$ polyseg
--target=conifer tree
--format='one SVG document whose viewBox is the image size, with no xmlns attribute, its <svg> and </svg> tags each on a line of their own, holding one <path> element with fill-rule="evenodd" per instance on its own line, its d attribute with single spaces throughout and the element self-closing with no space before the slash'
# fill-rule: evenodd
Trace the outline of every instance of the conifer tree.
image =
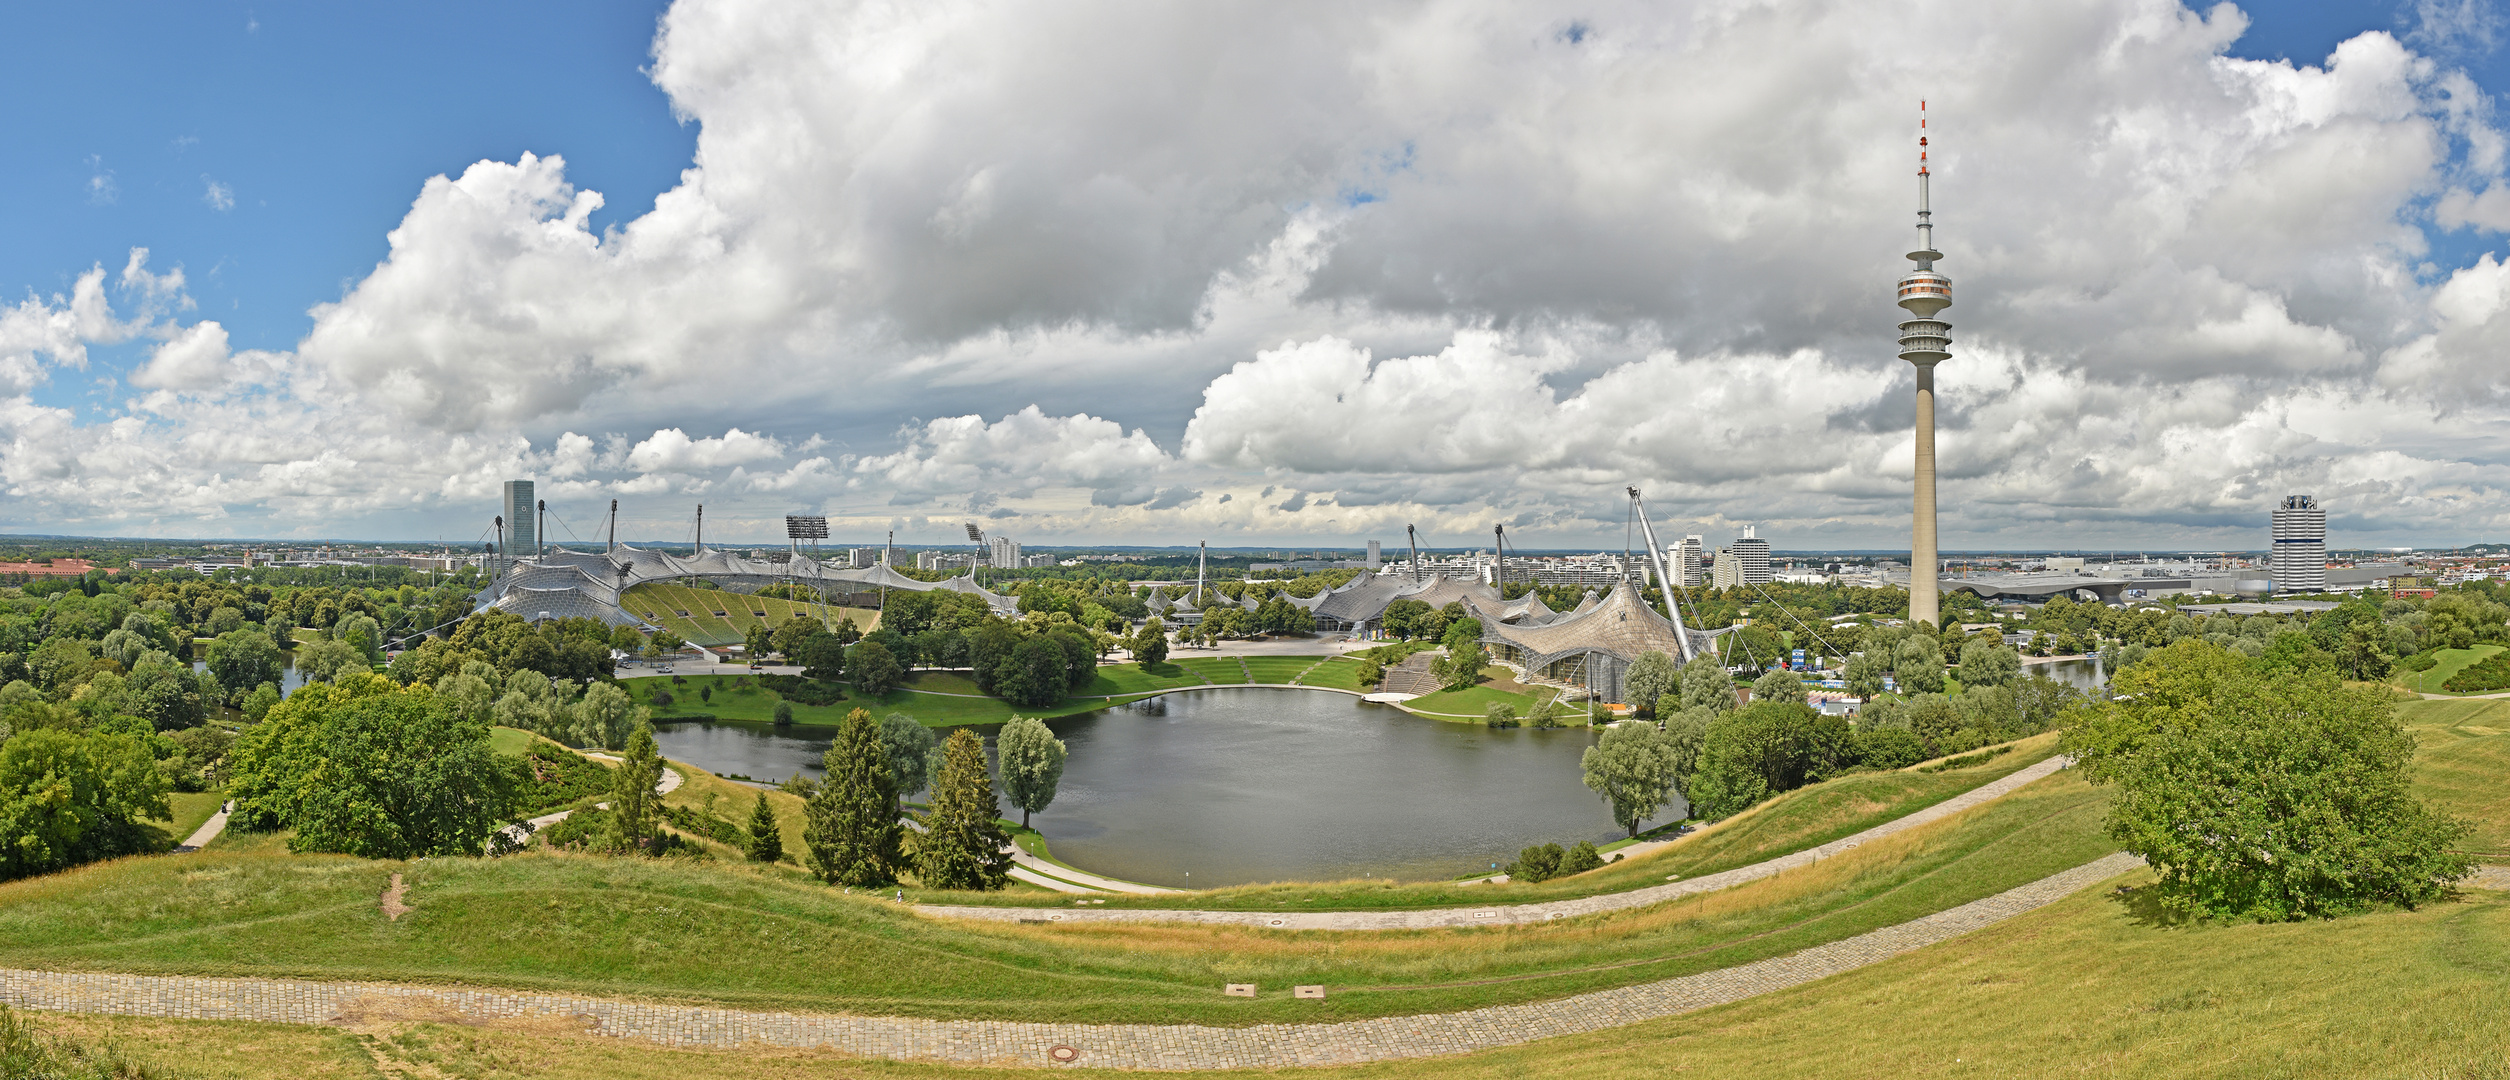
<svg viewBox="0 0 2510 1080">
<path fill-rule="evenodd" d="M 961 728 L 942 743 L 942 766 L 933 783 L 932 809 L 925 819 L 927 831 L 919 846 L 917 871 L 926 887 L 956 889 L 999 889 L 1007 878 L 1012 859 L 1005 851 L 1010 839 L 996 820 L 997 806 L 982 744 L 971 732 Z"/>
<path fill-rule="evenodd" d="M 812 870 L 829 884 L 852 886 L 882 885 L 894 880 L 901 863 L 899 810 L 888 758 L 880 738 L 880 725 L 863 709 L 849 711 L 835 744 L 823 756 L 826 777 L 809 802 L 804 837 Z"/>
<path fill-rule="evenodd" d="M 778 823 L 765 791 L 757 792 L 755 805 L 749 826 L 745 854 L 752 861 L 771 864 L 784 858 L 785 849 Z"/>
</svg>

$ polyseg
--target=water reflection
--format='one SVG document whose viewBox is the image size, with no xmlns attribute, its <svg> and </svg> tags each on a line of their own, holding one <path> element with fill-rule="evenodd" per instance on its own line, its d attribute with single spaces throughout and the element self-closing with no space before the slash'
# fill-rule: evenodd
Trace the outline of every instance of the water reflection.
<svg viewBox="0 0 2510 1080">
<path fill-rule="evenodd" d="M 1212 887 L 1258 881 L 1350 877 L 1443 878 L 1506 861 L 1527 844 L 1611 839 L 1619 835 L 1603 802 L 1580 782 L 1579 757 L 1596 737 L 1589 730 L 1496 730 L 1430 721 L 1333 693 L 1253 689 L 1201 690 L 1048 722 L 1071 750 L 1057 800 L 1034 820 L 1062 859 L 1092 870 L 1155 884 Z M 667 756 L 764 779 L 819 774 L 818 761 L 834 734 L 831 729 L 701 721 L 664 725 L 656 731 Z M 1685 809 L 1677 801 L 1659 820 L 1676 820 Z"/>
</svg>

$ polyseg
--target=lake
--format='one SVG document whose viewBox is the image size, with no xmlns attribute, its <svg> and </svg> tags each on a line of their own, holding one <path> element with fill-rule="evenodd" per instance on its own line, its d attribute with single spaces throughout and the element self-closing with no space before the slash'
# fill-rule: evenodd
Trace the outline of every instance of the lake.
<svg viewBox="0 0 2510 1080">
<path fill-rule="evenodd" d="M 1376 876 L 1412 880 L 1448 878 L 1508 861 L 1529 844 L 1618 838 L 1607 806 L 1581 782 L 1580 756 L 1598 735 L 1589 729 L 1501 730 L 1428 720 L 1341 694 L 1299 690 L 1224 688 L 1171 695 L 1047 722 L 1071 752 L 1056 801 L 1032 819 L 1059 858 L 1083 869 L 1150 884 L 1203 888 L 1269 881 Z M 729 722 L 657 724 L 663 754 L 715 771 L 779 780 L 798 772 L 815 778 L 832 729 Z M 1685 816 L 1678 799 L 1650 825 Z"/>
</svg>

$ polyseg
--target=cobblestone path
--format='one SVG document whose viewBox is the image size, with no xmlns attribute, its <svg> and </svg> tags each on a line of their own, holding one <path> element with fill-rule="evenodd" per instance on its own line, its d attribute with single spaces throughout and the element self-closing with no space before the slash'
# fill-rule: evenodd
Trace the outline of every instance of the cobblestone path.
<svg viewBox="0 0 2510 1080">
<path fill-rule="evenodd" d="M 1280 1024 L 1239 1027 L 1051 1024 L 778 1013 L 376 983 L 334 983 L 265 979 L 54 973 L 0 969 L 0 1001 L 15 1007 L 138 1016 L 322 1024 L 396 1018 L 573 1017 L 593 1033 L 684 1046 L 825 1048 L 862 1057 L 1052 1067 L 1051 1048 L 1077 1049 L 1077 1066 L 1173 1070 L 1328 1065 L 1465 1053 L 1608 1028 L 1689 1012 L 1813 982 L 2020 915 L 2140 864 L 2132 855 L 2116 854 L 1991 897 L 1929 916 L 1785 956 L 1709 972 L 1538 1003 L 1330 1024 Z"/>
<path fill-rule="evenodd" d="M 946 905 L 916 905 L 916 912 L 931 916 L 999 921 L 1100 922 L 1180 922 L 1300 930 L 1367 931 L 1532 923 L 1646 906 L 1689 895 L 1726 888 L 1817 862 L 1871 841 L 1936 821 L 1992 800 L 2062 769 L 2069 759 L 2053 757 L 1945 801 L 1835 841 L 1778 858 L 1701 877 L 1614 894 L 1536 904 L 1499 905 L 1384 912 L 1254 912 L 1152 909 L 1104 910 Z"/>
</svg>

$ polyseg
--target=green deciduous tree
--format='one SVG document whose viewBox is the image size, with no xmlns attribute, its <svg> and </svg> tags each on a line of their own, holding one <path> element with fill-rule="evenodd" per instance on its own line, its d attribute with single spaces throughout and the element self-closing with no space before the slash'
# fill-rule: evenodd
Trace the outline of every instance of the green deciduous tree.
<svg viewBox="0 0 2510 1080">
<path fill-rule="evenodd" d="M 808 803 L 804 838 L 812 871 L 830 884 L 853 886 L 879 885 L 894 880 L 901 863 L 898 800 L 878 724 L 866 710 L 856 709 L 847 714 L 835 743 L 822 757 L 826 776 Z"/>
<path fill-rule="evenodd" d="M 14 879 L 104 858 L 156 849 L 161 842 L 141 821 L 169 817 L 165 796 L 170 785 L 142 736 L 135 733 L 83 733 L 54 729 L 22 731 L 0 744 L 0 879 Z"/>
<path fill-rule="evenodd" d="M 846 649 L 846 676 L 856 689 L 867 696 L 877 697 L 887 694 L 903 681 L 904 671 L 893 653 L 879 642 L 867 640 Z"/>
<path fill-rule="evenodd" d="M 237 827 L 252 829 L 295 829 L 291 850 L 339 852 L 373 858 L 481 854 L 513 815 L 526 779 L 520 759 L 501 757 L 490 748 L 488 727 L 465 719 L 425 687 L 404 689 L 375 674 L 343 676 L 335 685 L 310 684 L 274 707 L 263 723 L 247 731 L 229 755 Z"/>
<path fill-rule="evenodd" d="M 1766 701 L 1782 701 L 1805 704 L 1809 699 L 1800 674 L 1786 669 L 1773 669 L 1761 675 L 1753 684 L 1752 697 L 1755 702 Z"/>
<path fill-rule="evenodd" d="M 1631 665 L 1624 677 L 1628 703 L 1654 714 L 1658 702 L 1666 696 L 1679 694 L 1681 673 L 1678 664 L 1667 654 L 1660 651 L 1648 651 L 1640 655 Z"/>
<path fill-rule="evenodd" d="M 208 670 L 217 676 L 219 684 L 231 694 L 230 704 L 264 683 L 279 683 L 283 677 L 282 654 L 268 635 L 257 630 L 239 629 L 223 633 L 207 647 L 205 659 Z"/>
<path fill-rule="evenodd" d="M 773 631 L 763 622 L 749 625 L 744 636 L 744 654 L 751 663 L 763 662 L 774 650 Z"/>
<path fill-rule="evenodd" d="M 780 828 L 766 792 L 762 790 L 757 792 L 753 812 L 746 831 L 744 854 L 751 862 L 774 863 L 784 858 L 785 850 Z"/>
<path fill-rule="evenodd" d="M 2193 638 L 2172 644 L 2116 677 L 2119 699 L 2068 730 L 2066 744 L 2088 779 L 2118 788 L 2107 822 L 2108 834 L 2161 872 L 2163 897 L 2172 908 L 2210 916 L 2267 921 L 2343 914 L 2377 902 L 2415 906 L 2435 901 L 2472 869 L 2471 859 L 2447 849 L 2468 831 L 2467 824 L 2424 807 L 2409 791 L 2413 738 L 2398 724 L 2388 692 L 2342 685 L 2334 671 L 2281 671 Z"/>
<path fill-rule="evenodd" d="M 1703 707 L 1720 714 L 1738 707 L 1732 681 L 1722 665 L 1712 656 L 1703 654 L 1684 666 L 1680 676 L 1683 708 Z"/>
<path fill-rule="evenodd" d="M 1163 663 L 1167 657 L 1168 647 L 1165 624 L 1157 618 L 1152 618 L 1133 636 L 1128 648 L 1139 665 L 1148 668 Z"/>
<path fill-rule="evenodd" d="M 1597 744 L 1584 751 L 1581 761 L 1584 784 L 1598 793 L 1610 808 L 1615 821 L 1634 837 L 1638 826 L 1670 802 L 1675 791 L 1676 765 L 1675 752 L 1667 737 L 1652 724 L 1634 723 L 1608 728 Z"/>
<path fill-rule="evenodd" d="M 622 766 L 616 771 L 609 807 L 613 838 L 624 850 L 650 850 L 661 819 L 661 797 L 658 790 L 664 768 L 650 726 L 639 724 L 628 739 Z"/>
<path fill-rule="evenodd" d="M 1031 813 L 1046 809 L 1054 800 L 1067 756 L 1067 748 L 1043 722 L 1035 718 L 1013 718 L 996 737 L 1002 786 L 1013 805 L 1022 811 L 1022 826 L 1027 827 Z"/>
<path fill-rule="evenodd" d="M 1504 869 L 1511 882 L 1540 883 L 1560 875 L 1565 853 L 1557 843 L 1548 843 L 1523 848 L 1518 859 L 1509 863 Z"/>
<path fill-rule="evenodd" d="M 890 713 L 881 720 L 881 741 L 891 764 L 894 787 L 902 798 L 922 790 L 931 782 L 931 752 L 938 740 L 931 729 L 903 713 Z"/>
<path fill-rule="evenodd" d="M 934 782 L 930 814 L 925 817 L 926 831 L 918 843 L 916 869 L 925 886 L 941 889 L 999 889 L 1007 878 L 1012 859 L 1005 850 L 1011 842 L 997 820 L 997 804 L 981 741 L 965 728 L 954 732 L 941 746 L 941 765 Z"/>
<path fill-rule="evenodd" d="M 1059 702 L 1065 695 L 1067 687 L 1067 658 L 1058 644 L 1043 637 L 1032 636 L 1020 641 L 998 665 L 994 677 L 994 692 L 1013 705 L 1028 708 L 1042 708 Z"/>
</svg>

